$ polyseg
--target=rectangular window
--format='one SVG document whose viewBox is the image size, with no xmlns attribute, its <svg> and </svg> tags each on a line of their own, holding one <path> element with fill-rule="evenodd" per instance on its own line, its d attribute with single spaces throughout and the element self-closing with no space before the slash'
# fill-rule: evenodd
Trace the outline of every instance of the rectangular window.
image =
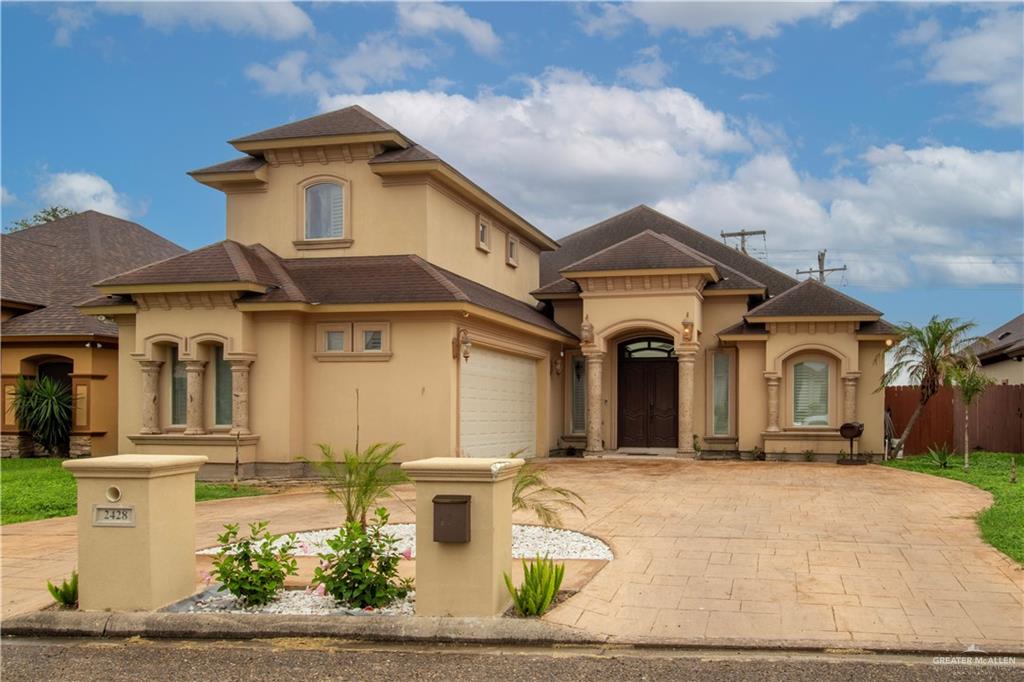
<svg viewBox="0 0 1024 682">
<path fill-rule="evenodd" d="M 340 185 L 331 183 L 320 183 L 309 186 L 305 191 L 306 217 L 306 225 L 305 234 L 307 239 L 317 239 L 340 238 L 344 236 L 344 191 Z"/>
<path fill-rule="evenodd" d="M 383 335 L 381 330 L 363 330 L 363 352 L 378 352 L 382 351 L 382 337 Z"/>
<path fill-rule="evenodd" d="M 507 246 L 506 261 L 509 266 L 518 266 L 518 251 L 519 243 L 517 238 L 509 234 L 507 238 Z"/>
<path fill-rule="evenodd" d="M 731 355 L 724 352 L 714 352 L 713 357 L 713 409 L 712 430 L 714 436 L 727 436 L 731 434 L 730 413 L 730 373 Z"/>
<path fill-rule="evenodd" d="M 177 346 L 171 346 L 171 425 L 185 425 L 187 417 L 187 376 L 184 362 L 179 359 Z"/>
<path fill-rule="evenodd" d="M 214 355 L 215 387 L 215 426 L 230 426 L 232 422 L 232 375 L 230 362 L 224 359 L 224 346 L 216 346 Z"/>
<path fill-rule="evenodd" d="M 571 433 L 578 434 L 586 432 L 586 362 L 584 356 L 574 356 L 572 360 L 571 383 Z"/>
<path fill-rule="evenodd" d="M 325 341 L 325 351 L 330 352 L 343 352 L 345 348 L 346 333 L 343 331 L 327 331 Z"/>
<path fill-rule="evenodd" d="M 477 235 L 477 248 L 484 251 L 490 251 L 490 224 L 484 217 L 478 218 Z"/>
<path fill-rule="evenodd" d="M 793 366 L 793 424 L 800 426 L 827 426 L 829 422 L 829 363 L 822 361 L 802 361 Z"/>
</svg>

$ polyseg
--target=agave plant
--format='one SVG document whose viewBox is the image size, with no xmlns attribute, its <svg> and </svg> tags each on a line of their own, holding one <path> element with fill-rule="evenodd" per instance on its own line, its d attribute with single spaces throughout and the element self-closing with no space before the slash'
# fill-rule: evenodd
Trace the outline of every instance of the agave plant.
<svg viewBox="0 0 1024 682">
<path fill-rule="evenodd" d="M 549 485 L 537 467 L 529 462 L 525 462 L 518 472 L 514 482 L 512 506 L 514 510 L 532 511 L 545 526 L 561 525 L 560 509 L 572 509 L 585 516 L 580 504 L 585 504 L 584 499 L 576 493 L 566 488 Z M 521 457 L 523 450 L 510 453 L 509 458 Z"/>
<path fill-rule="evenodd" d="M 58 455 L 68 442 L 70 432 L 72 403 L 70 388 L 65 384 L 45 376 L 37 379 L 19 378 L 15 390 L 13 405 L 14 415 L 19 427 L 25 431 L 51 455 Z"/>
<path fill-rule="evenodd" d="M 556 564 L 546 556 L 536 558 L 528 563 L 526 559 L 522 561 L 524 576 L 523 584 L 518 589 L 514 586 L 508 573 L 503 573 L 505 584 L 512 597 L 515 608 L 521 616 L 541 616 L 547 611 L 558 592 L 564 576 L 564 563 Z"/>
<path fill-rule="evenodd" d="M 376 443 L 362 451 L 346 449 L 338 456 L 328 444 L 320 443 L 316 446 L 321 450 L 322 459 L 318 461 L 306 460 L 319 470 L 329 495 L 339 501 L 345 509 L 345 523 L 358 522 L 365 530 L 369 510 L 382 497 L 393 495 L 391 489 L 394 485 L 408 481 L 408 477 L 392 460 L 394 453 L 401 447 L 401 443 Z"/>
</svg>

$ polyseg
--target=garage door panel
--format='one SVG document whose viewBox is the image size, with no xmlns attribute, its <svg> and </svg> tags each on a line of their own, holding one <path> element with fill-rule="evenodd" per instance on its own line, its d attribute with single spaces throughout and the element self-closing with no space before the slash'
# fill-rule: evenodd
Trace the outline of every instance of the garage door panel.
<svg viewBox="0 0 1024 682">
<path fill-rule="evenodd" d="M 474 348 L 469 359 L 460 365 L 460 448 L 463 454 L 474 457 L 503 457 L 522 449 L 524 456 L 534 456 L 536 439 L 536 361 L 483 348 Z"/>
</svg>

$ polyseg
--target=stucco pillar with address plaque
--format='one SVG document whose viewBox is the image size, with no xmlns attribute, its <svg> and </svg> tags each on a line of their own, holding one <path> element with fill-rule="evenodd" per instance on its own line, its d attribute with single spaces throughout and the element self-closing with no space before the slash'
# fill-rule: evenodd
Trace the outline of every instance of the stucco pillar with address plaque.
<svg viewBox="0 0 1024 682">
<path fill-rule="evenodd" d="M 250 435 L 249 420 L 249 376 L 252 360 L 230 360 L 232 376 L 232 435 Z"/>
<path fill-rule="evenodd" d="M 140 433 L 145 434 L 161 434 L 159 419 L 159 395 L 160 373 L 163 362 L 156 360 L 144 360 L 139 361 L 142 371 L 141 420 Z"/>
<path fill-rule="evenodd" d="M 205 433 L 204 424 L 204 378 L 206 361 L 189 360 L 184 362 L 187 380 L 187 410 L 185 435 L 200 435 Z"/>
</svg>

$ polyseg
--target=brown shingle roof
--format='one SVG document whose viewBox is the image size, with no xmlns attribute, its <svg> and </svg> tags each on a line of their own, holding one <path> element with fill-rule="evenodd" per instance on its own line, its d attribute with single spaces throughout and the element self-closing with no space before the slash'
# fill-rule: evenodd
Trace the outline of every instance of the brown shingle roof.
<svg viewBox="0 0 1024 682">
<path fill-rule="evenodd" d="M 371 159 L 370 164 L 405 162 L 436 160 L 441 160 L 438 156 L 421 145 L 416 144 L 404 149 L 394 149 L 383 152 Z"/>
<path fill-rule="evenodd" d="M 700 254 L 672 239 L 650 230 L 644 231 L 615 244 L 562 268 L 561 273 L 572 272 L 639 269 L 665 269 L 713 267 L 713 263 Z"/>
<path fill-rule="evenodd" d="M 265 165 L 266 163 L 264 159 L 256 156 L 246 155 L 246 156 L 234 159 L 191 171 L 187 174 L 192 175 L 207 173 L 217 173 L 251 171 L 256 170 Z"/>
<path fill-rule="evenodd" d="M 232 144 L 238 143 L 324 136 L 350 135 L 385 132 L 395 132 L 395 128 L 358 105 L 348 107 L 264 130 L 231 140 Z"/>
<path fill-rule="evenodd" d="M 168 284 L 228 282 L 250 282 L 259 284 L 274 285 L 278 283 L 265 262 L 250 249 L 234 241 L 226 240 L 206 247 L 125 272 L 96 283 L 97 286 L 156 284 Z"/>
<path fill-rule="evenodd" d="M 767 331 L 762 324 L 752 324 L 743 320 L 719 331 L 715 334 L 720 336 L 727 335 L 736 335 L 738 334 L 756 336 L 763 335 L 767 335 Z"/>
<path fill-rule="evenodd" d="M 709 258 L 723 264 L 739 274 L 766 285 L 770 294 L 777 294 L 797 284 L 796 280 L 777 270 L 645 205 L 641 205 L 570 235 L 560 240 L 560 248 L 553 252 L 541 254 L 541 286 L 545 286 L 559 279 L 561 270 L 568 265 L 642 232 L 648 230 L 665 235 Z M 726 286 L 720 281 L 715 287 Z"/>
<path fill-rule="evenodd" d="M 135 223 L 90 210 L 65 218 L 0 236 L 0 296 L 3 300 L 31 303 L 48 307 L 9 320 L 3 324 L 2 335 L 117 335 L 116 325 L 81 315 L 71 305 L 95 295 L 91 283 L 131 268 L 183 253 L 184 249 Z"/>
<path fill-rule="evenodd" d="M 564 278 L 560 278 L 552 282 L 531 292 L 536 298 L 541 299 L 548 295 L 557 294 L 570 294 L 577 293 L 581 290 L 578 284 L 570 280 Z"/>
<path fill-rule="evenodd" d="M 1008 358 L 1013 358 L 1024 355 L 1024 314 L 1021 314 L 991 332 L 971 345 L 970 349 L 979 359 L 984 364 L 990 364 Z"/>
<path fill-rule="evenodd" d="M 899 329 L 894 325 L 882 319 L 860 323 L 857 332 L 859 334 L 886 335 L 892 335 L 899 334 Z"/>
<path fill-rule="evenodd" d="M 746 317 L 793 317 L 827 315 L 850 316 L 881 316 L 880 312 L 813 279 L 808 279 L 774 297 L 747 312 Z"/>
</svg>

